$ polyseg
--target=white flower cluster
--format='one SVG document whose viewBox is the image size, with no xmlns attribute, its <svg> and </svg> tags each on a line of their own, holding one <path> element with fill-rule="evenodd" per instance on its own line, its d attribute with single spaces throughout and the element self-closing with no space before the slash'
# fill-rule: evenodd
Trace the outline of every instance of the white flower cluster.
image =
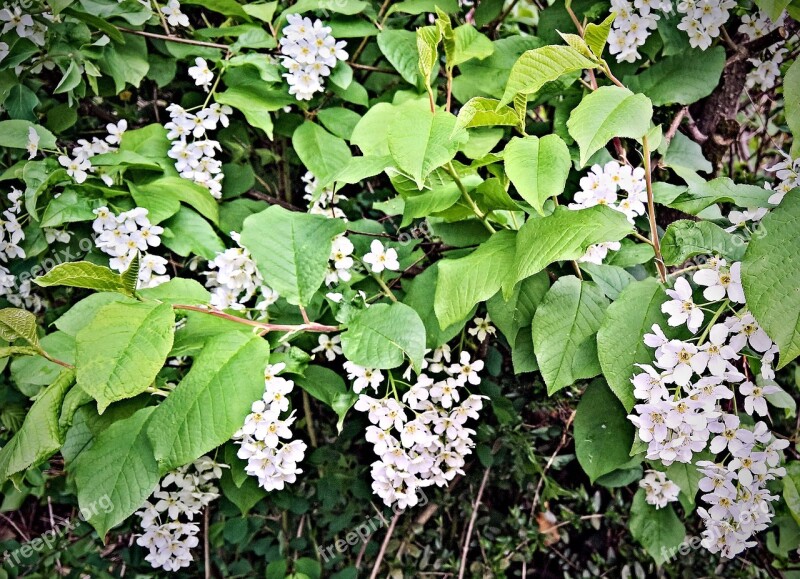
<svg viewBox="0 0 800 579">
<path fill-rule="evenodd" d="M 642 57 L 637 50 L 645 43 L 651 32 L 657 28 L 657 22 L 660 18 L 656 11 L 670 12 L 672 8 L 671 2 L 667 0 L 611 0 L 611 12 L 617 13 L 608 38 L 609 53 L 616 56 L 618 62 L 634 62 Z"/>
<path fill-rule="evenodd" d="M 167 137 L 173 142 L 168 156 L 175 160 L 175 167 L 182 177 L 207 188 L 215 199 L 221 199 L 223 173 L 222 172 L 222 162 L 215 158 L 216 151 L 222 151 L 219 142 L 208 138 L 208 132 L 216 129 L 218 124 L 226 128 L 229 124 L 228 116 L 233 112 L 229 106 L 215 103 L 201 109 L 194 114 L 174 103 L 166 107 L 172 120 L 164 125 L 168 132 Z M 198 79 L 198 85 L 202 79 Z"/>
<path fill-rule="evenodd" d="M 605 205 L 625 214 L 632 224 L 635 217 L 645 214 L 647 197 L 644 168 L 639 167 L 635 169 L 628 165 L 622 165 L 616 161 L 609 161 L 605 166 L 593 165 L 589 173 L 580 180 L 581 190 L 575 194 L 573 203 L 568 204 L 568 209 L 579 210 L 598 205 Z M 619 250 L 621 246 L 619 242 L 607 242 L 590 246 L 585 254 L 577 261 L 601 264 L 609 251 Z M 623 191 L 627 195 L 623 198 L 618 197 Z"/>
<path fill-rule="evenodd" d="M 758 87 L 762 91 L 766 91 L 774 87 L 780 75 L 780 66 L 788 50 L 782 47 L 782 42 L 778 42 L 765 49 L 767 58 L 752 58 L 748 61 L 756 67 L 748 73 L 746 84 L 748 88 Z M 775 23 L 762 11 L 755 15 L 742 15 L 742 22 L 738 29 L 740 33 L 748 36 L 750 40 L 757 39 L 782 26 L 786 13 L 781 14 Z"/>
<path fill-rule="evenodd" d="M 461 351 L 460 362 L 446 367 L 451 351 L 446 347 L 435 351 L 432 359 L 425 361 L 430 374 L 441 374 L 435 379 L 422 372 L 400 400 L 396 396 L 379 399 L 361 393 L 355 405 L 356 410 L 367 413 L 371 425 L 367 430 L 366 438 L 380 459 L 372 464 L 373 491 L 390 507 L 396 502 L 401 509 L 418 503 L 417 490 L 431 485 L 446 486 L 458 473 L 462 473 L 466 456 L 472 453 L 474 431 L 464 426 L 469 418 L 477 419 L 483 404 L 483 396 L 467 394 L 464 389 L 467 384 L 477 385 L 481 382 L 478 374 L 485 364 L 480 360 L 471 361 L 469 353 Z M 363 377 L 358 389 L 369 385 L 376 389 L 382 378 L 373 375 L 370 381 Z"/>
<path fill-rule="evenodd" d="M 316 193 L 318 186 L 318 180 L 311 171 L 307 171 L 301 179 L 305 184 L 304 189 L 304 199 L 309 202 L 308 213 L 322 215 L 331 218 L 339 218 L 348 221 L 342 209 L 337 206 L 341 201 L 345 201 L 348 199 L 343 195 L 337 193 L 330 187 L 324 187 L 318 195 Z"/>
<path fill-rule="evenodd" d="M 248 250 L 241 245 L 239 234 L 231 231 L 231 237 L 240 246 L 218 253 L 214 259 L 208 262 L 209 271 L 202 272 L 207 277 L 206 286 L 211 288 L 211 305 L 219 309 L 229 309 L 241 311 L 246 308 L 245 304 L 258 293 L 260 295 L 255 307 L 256 310 L 264 311 L 279 298 L 278 294 L 266 285 L 257 267 Z"/>
<path fill-rule="evenodd" d="M 769 196 L 768 203 L 775 205 L 779 205 L 783 200 L 786 194 L 793 189 L 800 186 L 800 157 L 794 159 L 790 156 L 781 152 L 784 158 L 784 160 L 768 168 L 767 171 L 774 172 L 776 176 L 780 181 L 777 185 L 765 184 L 766 188 L 774 191 L 773 195 Z"/>
<path fill-rule="evenodd" d="M 95 245 L 106 254 L 110 255 L 109 266 L 120 273 L 127 269 L 136 255 L 140 253 L 138 284 L 140 288 L 154 287 L 169 280 L 166 270 L 167 259 L 147 253 L 148 248 L 157 247 L 161 244 L 160 236 L 164 231 L 162 227 L 150 223 L 147 209 L 138 207 L 115 216 L 107 207 L 101 207 L 93 211 L 96 216 L 92 226 L 96 234 Z"/>
<path fill-rule="evenodd" d="M 720 35 L 721 29 L 731 16 L 729 11 L 737 6 L 736 0 L 682 0 L 677 5 L 678 12 L 684 15 L 678 25 L 678 29 L 685 31 L 689 38 L 690 46 L 704 50 L 710 47 L 712 41 Z"/>
<path fill-rule="evenodd" d="M 284 363 L 273 364 L 265 368 L 265 392 L 262 399 L 255 401 L 252 406 L 252 412 L 245 419 L 244 425 L 233 437 L 241 445 L 237 454 L 239 458 L 247 461 L 246 473 L 257 478 L 260 486 L 267 490 L 282 490 L 286 484 L 294 483 L 297 475 L 303 471 L 296 465 L 304 458 L 307 447 L 305 443 L 299 440 L 290 440 L 293 434 L 290 427 L 296 419 L 294 410 L 284 419 L 280 418 L 281 414 L 286 413 L 290 405 L 287 395 L 293 390 L 294 382 L 277 375 L 286 368 Z"/>
<path fill-rule="evenodd" d="M 145 558 L 153 568 L 162 568 L 166 571 L 176 571 L 191 564 L 193 560 L 191 549 L 198 545 L 199 525 L 193 520 L 204 508 L 220 495 L 214 481 L 221 477 L 222 469 L 228 466 L 217 463 L 207 456 L 199 457 L 192 465 L 187 465 L 167 474 L 157 487 L 151 498 L 136 513 L 140 518 L 140 523 L 144 533 L 137 538 L 137 544 L 150 550 Z"/>
<path fill-rule="evenodd" d="M 169 0 L 168 3 L 160 8 L 162 15 L 166 18 L 167 22 L 170 26 L 181 27 L 189 27 L 190 23 L 187 15 L 182 12 L 180 2 L 177 0 Z"/>
<path fill-rule="evenodd" d="M 643 479 L 640 480 L 639 485 L 645 492 L 646 502 L 654 506 L 658 509 L 666 507 L 668 503 L 677 501 L 681 489 L 673 482 L 668 480 L 664 472 L 653 470 L 649 470 Z"/>
<path fill-rule="evenodd" d="M 745 307 L 723 318 L 731 303 L 745 304 L 740 279 L 740 262 L 727 267 L 723 259 L 712 259 L 708 268 L 697 270 L 692 279 L 703 288 L 703 297 L 716 306 L 716 313 L 700 336 L 686 341 L 668 339 L 658 325 L 653 326 L 653 333 L 644 336 L 645 345 L 656 349 L 653 365 L 638 365 L 643 371 L 633 377 L 634 396 L 641 401 L 629 417 L 638 429 L 638 436 L 647 446 L 647 460 L 660 460 L 666 467 L 674 462 L 691 463 L 695 454 L 708 448 L 714 455 L 722 455 L 720 462 L 700 461 L 696 463 L 704 477 L 700 482 L 703 498 L 711 507 L 697 509 L 706 524 L 702 545 L 729 558 L 753 544 L 747 538 L 764 529 L 771 517 L 767 503 L 776 499 L 765 491 L 766 481 L 786 474 L 780 466 L 782 449 L 788 445 L 787 441 L 774 440 L 766 424 L 759 420 L 752 429 L 742 425 L 737 414 L 737 395 L 746 414 L 756 417 L 768 416 L 767 396 L 781 391 L 775 383 L 773 365 L 779 350 Z M 685 325 L 695 334 L 704 323 L 704 311 L 692 300 L 692 289 L 687 279 L 679 278 L 669 294 L 672 299 L 661 306 L 671 326 Z M 748 379 L 748 358 L 758 358 L 761 370 L 755 382 Z"/>
<path fill-rule="evenodd" d="M 286 16 L 289 24 L 281 31 L 280 50 L 283 56 L 282 65 L 289 71 L 284 75 L 289 85 L 289 94 L 293 95 L 299 100 L 310 100 L 314 94 L 324 90 L 324 78 L 330 75 L 338 60 L 345 61 L 349 55 L 344 51 L 345 41 L 338 42 L 331 34 L 331 28 L 326 26 L 319 20 L 313 21 L 298 14 L 290 14 Z"/>
<path fill-rule="evenodd" d="M 468 329 L 469 334 L 476 337 L 480 343 L 485 341 L 488 336 L 494 336 L 496 332 L 496 328 L 491 324 L 491 320 L 488 312 L 484 318 L 477 317 L 473 319 L 474 326 Z"/>
<path fill-rule="evenodd" d="M 22 191 L 13 187 L 7 197 L 10 206 L 2 214 L 3 219 L 0 223 L 0 260 L 6 263 L 15 258 L 25 258 L 25 253 L 19 244 L 26 238 L 22 226 L 19 221 L 19 216 L 22 209 Z M 18 279 L 4 266 L 0 264 L 0 295 L 13 303 L 21 300 L 16 287 Z"/>
<path fill-rule="evenodd" d="M 103 139 L 94 136 L 91 142 L 81 139 L 77 141 L 77 146 L 72 149 L 72 156 L 61 154 L 58 158 L 60 165 L 66 169 L 67 174 L 79 184 L 85 182 L 90 173 L 97 173 L 107 186 L 113 185 L 113 179 L 101 169 L 92 166 L 90 159 L 96 155 L 107 153 L 117 150 L 115 145 L 119 144 L 122 136 L 127 129 L 127 121 L 123 119 L 116 124 L 110 123 L 105 127 L 109 134 Z M 33 145 L 38 146 L 38 141 L 29 134 L 29 142 L 28 151 L 33 153 Z"/>
</svg>

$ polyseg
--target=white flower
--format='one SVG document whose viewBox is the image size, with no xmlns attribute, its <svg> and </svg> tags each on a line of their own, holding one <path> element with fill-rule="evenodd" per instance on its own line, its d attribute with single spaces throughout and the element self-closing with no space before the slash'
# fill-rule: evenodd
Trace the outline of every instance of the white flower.
<svg viewBox="0 0 800 579">
<path fill-rule="evenodd" d="M 675 290 L 666 290 L 666 292 L 673 300 L 663 303 L 661 307 L 662 312 L 669 314 L 668 324 L 671 326 L 678 326 L 685 323 L 689 329 L 694 333 L 699 329 L 703 321 L 704 315 L 702 310 L 693 302 L 691 285 L 683 278 L 678 278 L 675 283 Z"/>
<path fill-rule="evenodd" d="M 116 124 L 110 123 L 105 126 L 109 134 L 105 139 L 109 144 L 114 145 L 120 144 L 123 133 L 124 134 L 128 127 L 127 121 L 123 119 Z"/>
<path fill-rule="evenodd" d="M 343 365 L 348 374 L 348 378 L 354 381 L 353 386 L 354 393 L 359 393 L 369 386 L 377 392 L 378 388 L 383 381 L 384 377 L 380 370 L 365 368 L 357 365 L 350 361 L 346 361 Z"/>
<path fill-rule="evenodd" d="M 741 262 L 736 262 L 731 265 L 729 270 L 722 268 L 705 268 L 697 271 L 693 276 L 694 282 L 707 288 L 703 291 L 703 296 L 710 301 L 722 301 L 726 296 L 732 301 L 736 303 L 745 303 L 745 298 L 741 282 Z M 724 266 L 724 260 L 720 262 Z"/>
<path fill-rule="evenodd" d="M 475 325 L 474 327 L 468 329 L 469 334 L 476 337 L 481 342 L 485 341 L 486 337 L 489 335 L 495 336 L 496 328 L 491 324 L 491 320 L 488 312 L 485 318 L 476 317 L 473 321 Z"/>
<path fill-rule="evenodd" d="M 188 17 L 181 10 L 181 6 L 178 0 L 170 0 L 165 6 L 161 7 L 161 11 L 167 19 L 168 25 L 179 27 L 188 27 L 190 24 Z"/>
<path fill-rule="evenodd" d="M 653 470 L 649 470 L 643 479 L 639 483 L 640 488 L 645 489 L 645 498 L 647 503 L 653 505 L 658 509 L 665 507 L 670 502 L 677 501 L 680 489 L 676 484 L 666 478 L 666 474 L 662 472 Z"/>
<path fill-rule="evenodd" d="M 340 346 L 341 339 L 338 335 L 330 337 L 326 334 L 321 334 L 318 338 L 318 346 L 312 349 L 312 353 L 323 353 L 328 361 L 332 361 L 335 360 L 336 356 L 342 354 L 342 349 Z"/>
<path fill-rule="evenodd" d="M 209 90 L 214 78 L 214 74 L 210 69 L 205 59 L 198 57 L 195 60 L 195 66 L 189 68 L 188 73 L 194 80 L 196 85 L 202 87 L 207 91 Z"/>
<path fill-rule="evenodd" d="M 29 154 L 29 159 L 33 159 L 38 151 L 39 144 L 40 138 L 37 132 L 34 127 L 29 127 L 28 136 L 28 141 L 26 149 Z"/>
<path fill-rule="evenodd" d="M 363 261 L 371 266 L 372 273 L 380 273 L 385 269 L 395 271 L 400 269 L 400 265 L 397 258 L 397 251 L 392 248 L 384 249 L 382 242 L 376 239 L 371 242 L 370 250 L 372 250 L 363 257 Z"/>
<path fill-rule="evenodd" d="M 68 175 L 74 179 L 76 183 L 80 184 L 86 181 L 88 174 L 88 172 L 91 168 L 91 163 L 87 160 L 80 160 L 77 158 L 73 159 L 65 155 L 61 155 L 58 159 L 59 163 L 66 169 Z"/>
<path fill-rule="evenodd" d="M 467 382 L 474 385 L 480 384 L 480 378 L 478 374 L 484 367 L 484 362 L 480 360 L 471 361 L 469 353 L 463 350 L 460 354 L 459 363 L 451 365 L 449 369 L 449 373 L 454 376 L 456 380 L 459 384 L 463 384 Z"/>
<path fill-rule="evenodd" d="M 740 385 L 739 392 L 745 396 L 744 403 L 745 410 L 749 415 L 757 414 L 761 416 L 767 416 L 769 414 L 766 401 L 764 396 L 770 394 L 777 393 L 781 391 L 779 387 L 772 385 L 768 385 L 763 387 L 756 385 L 748 381 Z"/>
</svg>

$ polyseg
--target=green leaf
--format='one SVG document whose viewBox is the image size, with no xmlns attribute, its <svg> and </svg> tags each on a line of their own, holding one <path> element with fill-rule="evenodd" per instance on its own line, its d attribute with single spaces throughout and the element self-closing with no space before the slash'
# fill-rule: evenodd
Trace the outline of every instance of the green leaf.
<svg viewBox="0 0 800 579">
<path fill-rule="evenodd" d="M 129 417 L 115 422 L 96 436 L 90 448 L 80 453 L 68 469 L 75 480 L 79 504 L 82 512 L 91 513 L 88 521 L 103 539 L 109 530 L 122 522 L 142 506 L 159 482 L 159 471 L 150 441 L 146 434 L 147 423 L 156 408 L 147 406 Z"/>
<path fill-rule="evenodd" d="M 333 107 L 324 109 L 319 111 L 318 117 L 323 126 L 336 136 L 345 139 L 349 140 L 355 127 L 362 118 L 358 113 L 342 107 Z"/>
<path fill-rule="evenodd" d="M 517 94 L 527 95 L 535 93 L 547 83 L 556 80 L 562 75 L 573 72 L 596 68 L 597 64 L 583 55 L 573 47 L 549 45 L 525 52 L 516 62 L 513 66 L 503 95 L 500 101 L 500 106 L 512 102 Z"/>
<path fill-rule="evenodd" d="M 49 130 L 37 124 L 24 120 L 10 120 L 0 121 L 0 147 L 16 148 L 25 149 L 29 141 L 29 131 L 32 127 L 36 132 L 40 139 L 39 144 L 39 148 L 54 149 L 56 146 L 56 138 Z"/>
<path fill-rule="evenodd" d="M 520 230 L 517 239 L 517 252 L 514 268 L 516 275 L 514 281 L 518 281 L 537 273 L 555 261 L 579 259 L 590 245 L 603 242 L 618 241 L 634 230 L 623 213 L 599 205 L 591 208 L 575 211 L 562 207 L 557 207 L 551 215 L 541 218 L 530 218 Z"/>
<path fill-rule="evenodd" d="M 726 61 L 725 49 L 721 44 L 704 51 L 694 50 L 679 55 L 666 57 L 656 62 L 636 76 L 626 76 L 622 82 L 633 91 L 645 94 L 656 107 L 671 104 L 691 104 L 711 94 L 718 84 Z"/>
<path fill-rule="evenodd" d="M 110 303 L 99 310 L 96 315 L 77 335 L 76 367 L 78 385 L 96 400 L 100 414 L 113 402 L 138 395 L 151 385 L 157 374 L 161 369 L 172 346 L 175 322 L 172 308 L 169 304 L 141 303 Z"/>
<path fill-rule="evenodd" d="M 75 190 L 67 190 L 57 197 L 50 200 L 42 215 L 40 223 L 40 227 L 58 227 L 66 223 L 95 220 L 96 216 L 92 211 L 103 205 L 103 201 L 99 199 L 93 199 L 79 195 Z"/>
<path fill-rule="evenodd" d="M 795 461 L 791 461 L 786 464 L 787 471 L 787 475 L 783 480 L 783 497 L 787 507 L 793 519 L 800 525 L 800 463 Z"/>
<path fill-rule="evenodd" d="M 265 340 L 252 334 L 230 332 L 210 339 L 195 360 L 190 371 L 167 398 L 156 409 L 147 428 L 161 472 L 165 472 L 188 463 L 225 442 L 241 427 L 253 401 L 262 397 L 264 390 L 264 370 L 269 360 L 269 345 Z"/>
<path fill-rule="evenodd" d="M 790 131 L 795 138 L 792 144 L 791 153 L 794 158 L 800 149 L 800 61 L 795 60 L 786 72 L 784 76 L 783 88 L 785 112 L 785 118 Z"/>
<path fill-rule="evenodd" d="M 427 347 L 433 349 L 438 347 L 455 337 L 461 330 L 464 324 L 454 324 L 442 330 L 434 309 L 436 288 L 438 284 L 439 271 L 438 267 L 441 261 L 433 264 L 411 280 L 408 284 L 403 302 L 414 309 L 422 320 L 425 326 L 427 338 Z M 467 317 L 472 314 L 471 310 Z"/>
<path fill-rule="evenodd" d="M 476 304 L 493 296 L 500 288 L 513 266 L 517 235 L 511 231 L 505 230 L 496 233 L 487 241 L 483 243 L 470 255 L 457 259 L 444 259 L 439 262 L 439 273 L 434 303 L 434 309 L 442 329 L 464 319 Z"/>
<path fill-rule="evenodd" d="M 138 88 L 150 67 L 147 57 L 147 46 L 144 38 L 130 35 L 126 35 L 124 43 L 112 42 L 106 44 L 103 50 L 103 59 L 98 62 L 100 70 L 114 80 L 116 94 L 122 92 L 128 84 Z"/>
<path fill-rule="evenodd" d="M 320 186 L 324 186 L 332 182 L 335 176 L 350 163 L 352 157 L 349 148 L 344 140 L 333 135 L 317 124 L 307 121 L 296 129 L 292 137 L 292 145 L 303 163 L 314 175 L 318 180 Z"/>
<path fill-rule="evenodd" d="M 458 11 L 459 7 L 456 0 L 405 0 L 398 3 L 393 3 L 386 14 L 391 14 L 398 12 L 415 15 L 421 14 L 427 12 L 434 13 L 437 7 L 446 13 L 452 13 Z"/>
<path fill-rule="evenodd" d="M 742 261 L 742 282 L 748 307 L 760 325 L 780 349 L 780 361 L 778 368 L 784 367 L 800 354 L 800 267 L 800 254 L 796 251 L 798 225 L 800 221 L 800 192 L 796 188 L 786 196 L 780 205 L 763 218 L 761 225 L 766 234 L 762 236 L 753 236 Z"/>
<path fill-rule="evenodd" d="M 730 178 L 720 177 L 707 182 L 703 181 L 690 183 L 688 191 L 677 197 L 669 206 L 684 212 L 695 215 L 713 204 L 723 202 L 732 203 L 743 208 L 771 207 L 767 200 L 774 192 L 759 186 L 734 183 Z"/>
<path fill-rule="evenodd" d="M 58 450 L 64 441 L 64 434 L 59 427 L 58 419 L 63 401 L 67 391 L 74 384 L 75 376 L 74 370 L 63 370 L 56 380 L 42 392 L 30 408 L 21 427 L 0 451 L 0 484 L 12 476 L 42 462 Z"/>
<path fill-rule="evenodd" d="M 646 96 L 633 93 L 625 88 L 614 86 L 604 86 L 586 96 L 571 113 L 567 123 L 569 133 L 580 146 L 580 166 L 585 165 L 588 159 L 614 137 L 641 138 L 649 129 L 652 113 L 652 105 Z"/>
<path fill-rule="evenodd" d="M 625 269 L 616 265 L 600 264 L 596 264 L 587 262 L 580 264 L 581 269 L 588 273 L 604 294 L 611 300 L 616 300 L 621 292 L 632 282 L 635 281 L 635 277 Z"/>
<path fill-rule="evenodd" d="M 594 377 L 601 371 L 597 358 L 594 336 L 602 322 L 608 301 L 596 285 L 590 282 L 582 282 L 573 276 L 565 276 L 556 281 L 537 308 L 532 323 L 532 332 L 534 352 L 544 380 L 547 385 L 549 396 L 581 379 Z"/>
<path fill-rule="evenodd" d="M 338 416 L 337 429 L 341 434 L 344 419 L 347 413 L 359 397 L 354 392 L 349 390 L 341 376 L 332 370 L 321 366 L 309 365 L 304 371 L 302 376 L 298 376 L 295 380 L 298 385 L 309 394 L 333 409 Z"/>
<path fill-rule="evenodd" d="M 515 137 L 507 144 L 504 153 L 505 168 L 508 176 L 521 196 L 543 216 L 543 205 L 546 200 L 563 192 L 571 165 L 569 150 L 563 140 L 556 135 L 552 134 L 541 138 L 530 136 L 521 138 Z"/>
<path fill-rule="evenodd" d="M 348 328 L 341 336 L 342 346 L 345 357 L 354 363 L 366 367 L 380 369 L 389 369 L 399 367 L 407 356 L 417 371 L 421 368 L 426 344 L 425 326 L 417 313 L 410 307 L 401 303 L 386 304 L 379 303 L 359 312 L 350 320 Z"/>
<path fill-rule="evenodd" d="M 36 315 L 24 310 L 15 308 L 4 308 L 0 310 L 0 339 L 10 343 L 21 338 L 34 347 L 38 346 L 39 342 L 37 331 Z"/>
<path fill-rule="evenodd" d="M 671 266 L 678 265 L 697 255 L 719 255 L 731 261 L 739 261 L 744 254 L 746 247 L 745 239 L 727 232 L 710 221 L 678 220 L 669 225 L 661 241 L 661 248 L 665 265 Z"/>
<path fill-rule="evenodd" d="M 106 292 L 116 292 L 126 295 L 132 295 L 121 276 L 108 268 L 85 261 L 73 262 L 58 265 L 44 275 L 33 280 L 36 284 L 42 287 L 64 286 L 91 289 Z"/>
<path fill-rule="evenodd" d="M 452 58 L 448 59 L 448 66 L 453 67 L 458 66 L 469 60 L 475 58 L 481 60 L 486 58 L 492 55 L 494 51 L 494 46 L 491 40 L 486 36 L 476 30 L 475 27 L 469 24 L 464 24 L 453 29 L 454 37 L 454 48 Z"/>
<path fill-rule="evenodd" d="M 148 203 L 154 198 L 161 200 L 162 205 L 165 199 L 174 202 L 182 202 L 190 206 L 214 224 L 219 222 L 219 205 L 208 189 L 187 179 L 179 177 L 166 176 L 143 184 L 129 184 L 132 194 L 138 205 L 148 208 Z M 178 210 L 176 209 L 163 217 L 165 219 L 175 214 Z M 153 216 L 149 216 L 152 222 L 157 222 Z"/>
<path fill-rule="evenodd" d="M 441 111 L 434 113 L 422 111 L 416 106 L 403 105 L 396 110 L 394 118 L 388 126 L 388 143 L 389 151 L 399 169 L 415 180 L 419 189 L 423 188 L 425 179 L 432 171 L 452 160 L 461 145 L 467 141 L 468 136 L 465 130 L 456 131 L 456 117 L 449 113 Z"/>
<path fill-rule="evenodd" d="M 609 307 L 598 331 L 597 341 L 599 361 L 606 379 L 611 389 L 624 405 L 626 410 L 630 411 L 635 403 L 631 379 L 637 371 L 635 364 L 652 364 L 654 352 L 643 343 L 644 334 L 651 333 L 653 324 L 659 324 L 669 335 L 670 329 L 666 322 L 666 318 L 661 311 L 661 305 L 667 298 L 664 289 L 654 277 L 643 280 L 631 283 Z"/>
<path fill-rule="evenodd" d="M 630 460 L 629 452 L 633 443 L 635 432 L 634 425 L 627 419 L 627 412 L 603 380 L 595 380 L 587 387 L 578 404 L 574 421 L 574 436 L 577 460 L 593 484 L 600 477 L 626 465 Z"/>
<path fill-rule="evenodd" d="M 384 28 L 377 37 L 377 43 L 381 52 L 407 83 L 417 86 L 420 80 L 419 63 L 416 32 Z"/>
<path fill-rule="evenodd" d="M 345 223 L 338 219 L 329 219 L 323 216 L 292 212 L 276 205 L 263 211 L 245 218 L 240 241 L 249 250 L 256 261 L 259 269 L 269 285 L 291 304 L 304 306 L 308 305 L 323 282 L 327 269 L 333 237 L 345 231 Z"/>
<path fill-rule="evenodd" d="M 601 58 L 611 29 L 612 24 L 617 14 L 612 12 L 599 24 L 591 23 L 587 24 L 584 30 L 584 39 L 594 55 L 598 58 Z"/>
<path fill-rule="evenodd" d="M 685 536 L 685 527 L 671 506 L 658 509 L 646 502 L 644 489 L 639 489 L 634 496 L 629 523 L 631 534 L 645 549 L 659 566 L 674 557 L 684 540 Z"/>
<path fill-rule="evenodd" d="M 234 465 L 231 465 L 231 469 L 225 469 L 220 480 L 220 487 L 224 496 L 238 508 L 242 516 L 246 516 L 255 505 L 267 496 L 267 492 L 258 484 L 258 480 L 254 477 L 246 475 L 240 486 L 236 485 L 233 479 L 233 471 Z"/>
<path fill-rule="evenodd" d="M 765 12 L 770 19 L 774 22 L 778 20 L 783 11 L 791 4 L 792 0 L 756 0 L 756 4 L 761 10 Z"/>
<path fill-rule="evenodd" d="M 182 4 L 193 5 L 197 5 L 201 7 L 218 13 L 227 16 L 249 19 L 247 12 L 243 8 L 236 0 L 182 0 Z"/>
<path fill-rule="evenodd" d="M 296 101 L 285 92 L 267 88 L 268 85 L 241 85 L 228 88 L 226 91 L 214 94 L 216 102 L 228 105 L 239 110 L 243 114 L 250 125 L 262 129 L 271 140 L 273 135 L 273 124 L 268 112 L 277 111 Z"/>
<path fill-rule="evenodd" d="M 440 27 L 436 26 L 425 26 L 417 28 L 416 33 L 416 38 L 418 57 L 418 68 L 424 83 L 429 93 L 431 93 L 431 98 L 435 100 L 430 83 L 430 78 L 434 68 L 438 61 L 438 52 L 437 47 L 441 37 Z"/>
<path fill-rule="evenodd" d="M 161 238 L 164 245 L 179 255 L 187 257 L 193 254 L 198 255 L 208 260 L 213 259 L 217 254 L 225 250 L 225 246 L 222 241 L 217 235 L 209 223 L 198 214 L 190 209 L 183 207 L 176 214 L 163 224 L 172 233 L 171 237 L 165 233 Z"/>
<path fill-rule="evenodd" d="M 495 99 L 491 99 L 483 97 L 474 97 L 461 107 L 457 119 L 454 131 L 463 128 L 483 127 L 488 126 L 517 126 L 521 124 L 520 120 L 515 110 L 506 106 L 499 106 L 499 101 Z"/>
<path fill-rule="evenodd" d="M 266 23 L 271 23 L 278 4 L 277 0 L 272 2 L 258 3 L 251 3 L 243 5 L 242 8 L 249 16 L 260 20 Z"/>
<path fill-rule="evenodd" d="M 503 334 L 511 346 L 515 346 L 517 339 L 525 333 L 530 337 L 531 333 L 530 328 L 536 309 L 550 288 L 550 280 L 545 272 L 540 272 L 516 284 L 511 295 L 507 301 L 501 292 L 496 293 L 493 297 L 486 302 L 486 307 L 492 321 Z M 528 340 L 530 344 L 532 352 L 532 342 Z"/>
</svg>

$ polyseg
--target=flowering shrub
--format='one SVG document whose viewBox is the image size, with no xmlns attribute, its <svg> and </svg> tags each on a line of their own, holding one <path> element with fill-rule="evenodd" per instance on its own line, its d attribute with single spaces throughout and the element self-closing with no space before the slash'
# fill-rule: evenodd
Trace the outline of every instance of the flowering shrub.
<svg viewBox="0 0 800 579">
<path fill-rule="evenodd" d="M 3 558 L 3 577 L 33 564 L 51 573 L 111 574 L 169 572 L 300 578 L 377 575 L 528 576 L 529 568 L 562 576 L 654 573 L 661 565 L 685 573 L 753 576 L 790 567 L 800 546 L 800 471 L 796 448 L 796 359 L 800 352 L 799 153 L 791 135 L 800 129 L 799 1 L 558 0 L 553 3 L 481 0 L 238 2 L 100 0 L 12 2 L 0 9 L 0 144 L 3 148 L 0 244 L 0 448 L 0 542 L 29 540 L 22 513 L 46 506 L 50 522 L 75 508 L 86 515 L 85 553 L 73 561 Z M 377 513 L 387 528 L 379 541 L 359 529 Z M 676 559 L 693 537 L 704 554 Z"/>
</svg>

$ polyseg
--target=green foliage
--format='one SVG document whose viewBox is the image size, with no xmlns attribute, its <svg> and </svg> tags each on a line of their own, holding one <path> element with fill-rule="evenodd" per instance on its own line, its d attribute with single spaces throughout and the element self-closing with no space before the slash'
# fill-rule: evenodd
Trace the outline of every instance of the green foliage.
<svg viewBox="0 0 800 579">
<path fill-rule="evenodd" d="M 540 139 L 536 137 L 513 138 L 504 149 L 505 168 L 508 176 L 522 197 L 532 205 L 540 214 L 544 214 L 543 207 L 546 200 L 561 193 L 564 189 L 571 165 L 569 150 L 561 138 L 556 135 L 549 135 Z"/>
</svg>

